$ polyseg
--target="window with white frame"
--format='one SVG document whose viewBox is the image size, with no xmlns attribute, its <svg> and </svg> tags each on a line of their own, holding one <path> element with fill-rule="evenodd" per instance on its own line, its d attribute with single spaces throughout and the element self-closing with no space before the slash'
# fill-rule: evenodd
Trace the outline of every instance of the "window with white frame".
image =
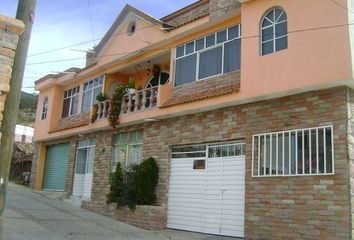
<svg viewBox="0 0 354 240">
<path fill-rule="evenodd" d="M 254 177 L 287 176 L 323 175 L 334 174 L 333 130 L 333 126 L 302 129 L 253 135 L 252 160 L 252 173 Z"/>
<path fill-rule="evenodd" d="M 103 80 L 103 76 L 99 77 L 84 83 L 83 89 L 83 93 L 82 102 L 81 112 L 89 112 L 92 105 L 96 103 L 98 103 L 97 102 L 96 98 L 98 94 L 102 92 Z"/>
<path fill-rule="evenodd" d="M 134 131 L 130 132 L 121 133 L 117 134 L 112 137 L 112 142 L 113 148 L 112 155 L 111 172 L 115 172 L 118 161 L 122 167 L 128 167 L 134 165 L 139 164 L 141 160 L 143 141 L 143 131 Z"/>
<path fill-rule="evenodd" d="M 181 85 L 210 77 L 219 75 L 236 70 L 240 69 L 241 55 L 241 25 L 236 25 L 211 34 L 191 42 L 181 45 L 176 48 L 175 69 L 175 86 Z"/>
<path fill-rule="evenodd" d="M 63 109 L 62 112 L 62 118 L 70 116 L 76 114 L 78 110 L 78 106 L 80 87 L 78 86 L 71 89 L 64 91 Z"/>
<path fill-rule="evenodd" d="M 88 140 L 81 141 L 78 143 L 76 160 L 75 170 L 75 174 L 81 174 L 92 173 L 93 169 L 93 165 L 95 153 L 95 149 L 96 141 L 95 139 L 86 139 Z"/>
<path fill-rule="evenodd" d="M 262 20 L 261 25 L 261 51 L 262 55 L 266 55 L 275 52 L 288 48 L 288 40 L 287 33 L 288 35 L 287 22 L 287 14 L 283 9 L 279 8 L 274 8 L 267 12 Z"/>
<path fill-rule="evenodd" d="M 43 120 L 47 118 L 48 108 L 48 97 L 45 97 L 42 107 L 42 111 L 41 118 Z"/>
</svg>

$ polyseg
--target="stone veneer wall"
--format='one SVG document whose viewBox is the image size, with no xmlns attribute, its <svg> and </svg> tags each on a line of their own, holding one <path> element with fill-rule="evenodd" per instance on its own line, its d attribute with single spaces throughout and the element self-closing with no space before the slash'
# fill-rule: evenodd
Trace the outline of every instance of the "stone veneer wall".
<svg viewBox="0 0 354 240">
<path fill-rule="evenodd" d="M 143 159 L 151 156 L 157 159 L 160 170 L 160 177 L 157 190 L 158 202 L 158 208 L 141 206 L 133 214 L 123 209 L 116 211 L 114 206 L 106 206 L 105 201 L 109 188 L 111 137 L 113 131 L 97 133 L 96 158 L 94 168 L 94 173 L 92 201 L 83 203 L 84 207 L 145 228 L 165 228 L 167 218 L 167 197 L 169 180 L 170 158 L 170 147 L 174 145 L 203 143 L 242 139 L 246 141 L 246 168 L 245 235 L 246 239 L 351 239 L 351 224 L 347 137 L 347 91 L 345 87 L 311 92 L 212 111 L 168 119 L 153 123 L 148 123 L 127 128 L 121 128 L 120 131 L 128 131 L 144 128 Z M 257 178 L 252 178 L 251 174 L 252 138 L 253 134 L 302 128 L 322 126 L 325 125 L 334 125 L 335 175 L 321 176 Z M 153 219 L 148 221 L 152 211 Z"/>
<path fill-rule="evenodd" d="M 3 113 L 5 104 L 6 96 L 10 89 L 10 80 L 12 72 L 12 67 L 14 62 L 15 52 L 17 48 L 17 44 L 19 39 L 19 37 L 22 33 L 24 29 L 24 25 L 21 21 L 11 18 L 0 15 L 0 129 L 1 131 L 1 127 L 3 119 Z M 1 142 L 1 132 L 0 130 L 0 140 Z"/>
<path fill-rule="evenodd" d="M 351 221 L 351 228 L 352 240 L 354 237 L 354 91 L 351 89 L 347 89 L 347 113 L 348 121 L 347 134 L 348 144 L 347 146 L 348 150 L 349 168 L 348 166 L 349 171 L 350 183 L 350 191 L 351 203 L 350 207 Z"/>
<path fill-rule="evenodd" d="M 3 113 L 6 99 L 6 95 L 10 89 L 10 80 L 12 72 L 12 67 L 14 62 L 15 52 L 17 48 L 19 37 L 22 33 L 24 29 L 24 25 L 21 21 L 11 18 L 0 15 L 0 143 L 1 141 L 2 131 L 1 131 L 3 119 Z M 3 231 L 3 219 L 1 216 L 0 221 L 0 236 Z"/>
</svg>

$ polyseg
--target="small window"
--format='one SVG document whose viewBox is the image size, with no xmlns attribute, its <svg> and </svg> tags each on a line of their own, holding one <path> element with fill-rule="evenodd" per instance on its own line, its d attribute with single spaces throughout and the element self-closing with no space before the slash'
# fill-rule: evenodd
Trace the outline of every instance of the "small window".
<svg viewBox="0 0 354 240">
<path fill-rule="evenodd" d="M 131 132 L 120 133 L 112 136 L 112 140 L 113 148 L 112 155 L 111 168 L 111 172 L 115 172 L 118 161 L 122 167 L 127 167 L 139 164 L 141 160 L 142 155 L 143 137 L 143 131 L 133 131 Z"/>
<path fill-rule="evenodd" d="M 196 170 L 204 170 L 205 168 L 205 162 L 207 161 L 203 160 L 194 160 L 193 163 L 193 169 Z"/>
<path fill-rule="evenodd" d="M 79 86 L 78 86 L 71 89 L 64 91 L 63 107 L 62 112 L 62 118 L 64 118 L 76 114 L 78 110 L 78 104 L 80 88 Z"/>
<path fill-rule="evenodd" d="M 267 12 L 262 20 L 261 25 L 261 55 L 265 55 L 285 49 L 288 47 L 288 43 L 287 14 L 283 9 L 279 8 L 275 8 Z"/>
<path fill-rule="evenodd" d="M 48 97 L 45 97 L 42 107 L 42 112 L 41 119 L 43 120 L 47 118 L 48 108 Z"/>
<path fill-rule="evenodd" d="M 129 23 L 127 31 L 128 36 L 129 36 L 133 35 L 136 30 L 136 23 L 137 22 L 133 21 Z"/>
</svg>

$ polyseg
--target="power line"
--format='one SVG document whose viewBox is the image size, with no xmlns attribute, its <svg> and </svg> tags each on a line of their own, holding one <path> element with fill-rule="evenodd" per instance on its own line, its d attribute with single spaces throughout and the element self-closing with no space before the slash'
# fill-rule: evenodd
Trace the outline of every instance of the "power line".
<svg viewBox="0 0 354 240">
<path fill-rule="evenodd" d="M 317 27 L 304 29 L 300 29 L 291 31 L 288 31 L 287 34 L 302 33 L 300 32 L 316 31 L 326 29 L 330 29 L 334 28 L 343 27 L 351 25 L 354 25 L 354 23 L 347 23 L 345 24 L 341 24 L 329 26 Z M 61 59 L 50 61 L 37 62 L 33 63 L 29 63 L 27 64 L 28 66 L 32 65 L 36 65 L 52 63 L 69 61 L 82 60 L 87 59 L 85 58 L 70 58 L 68 59 Z M 102 58 L 112 56 L 116 56 L 130 54 L 131 54 L 137 51 L 133 51 L 131 52 L 117 53 L 113 54 L 109 54 L 98 56 L 98 58 Z M 260 35 L 255 35 L 251 36 L 246 36 L 242 37 L 241 35 L 241 40 L 248 39 L 256 38 L 260 38 L 262 36 Z M 156 49 L 143 50 L 142 52 L 150 51 L 163 50 L 170 49 L 168 48 L 154 48 Z"/>
<path fill-rule="evenodd" d="M 345 6 L 341 5 L 341 4 L 334 0 L 328 0 L 331 2 L 341 8 L 346 9 L 344 10 L 349 11 L 353 13 L 354 13 L 354 11 Z"/>
<path fill-rule="evenodd" d="M 49 53 L 66 49 L 77 46 L 82 45 L 93 42 L 102 40 L 104 38 L 102 37 L 103 38 L 98 38 L 86 41 L 80 42 L 65 46 L 57 48 L 51 49 L 44 51 L 35 53 L 28 56 L 29 57 L 31 57 L 45 54 Z M 137 28 L 136 27 L 135 32 L 141 30 L 158 26 L 159 24 L 156 23 L 148 26 Z M 238 6 L 241 4 L 233 4 L 226 7 L 219 8 L 218 10 L 213 11 L 209 11 L 209 14 L 213 13 L 222 9 L 225 9 L 236 6 Z M 127 31 L 123 32 L 119 32 L 115 34 L 112 35 L 112 37 L 118 36 L 118 35 L 130 33 Z"/>
<path fill-rule="evenodd" d="M 93 23 L 91 9 L 90 0 L 87 0 L 88 7 L 88 11 L 89 15 L 90 24 L 92 39 L 94 43 L 95 46 L 96 44 L 94 40 L 95 39 L 94 36 L 94 32 Z"/>
</svg>

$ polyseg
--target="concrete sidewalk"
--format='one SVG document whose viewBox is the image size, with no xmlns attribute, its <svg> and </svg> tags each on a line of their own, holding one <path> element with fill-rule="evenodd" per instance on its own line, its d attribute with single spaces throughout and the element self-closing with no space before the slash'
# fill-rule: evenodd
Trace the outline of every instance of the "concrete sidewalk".
<svg viewBox="0 0 354 240">
<path fill-rule="evenodd" d="M 148 231 L 120 222 L 111 219 L 88 211 L 61 200 L 52 200 L 33 192 L 27 188 L 13 184 L 9 184 L 7 200 L 7 204 L 5 212 L 5 240 L 82 240 L 179 240 L 227 240 L 231 239 L 235 240 L 235 238 L 231 238 L 200 234 L 181 231 L 168 230 L 164 231 Z"/>
</svg>

